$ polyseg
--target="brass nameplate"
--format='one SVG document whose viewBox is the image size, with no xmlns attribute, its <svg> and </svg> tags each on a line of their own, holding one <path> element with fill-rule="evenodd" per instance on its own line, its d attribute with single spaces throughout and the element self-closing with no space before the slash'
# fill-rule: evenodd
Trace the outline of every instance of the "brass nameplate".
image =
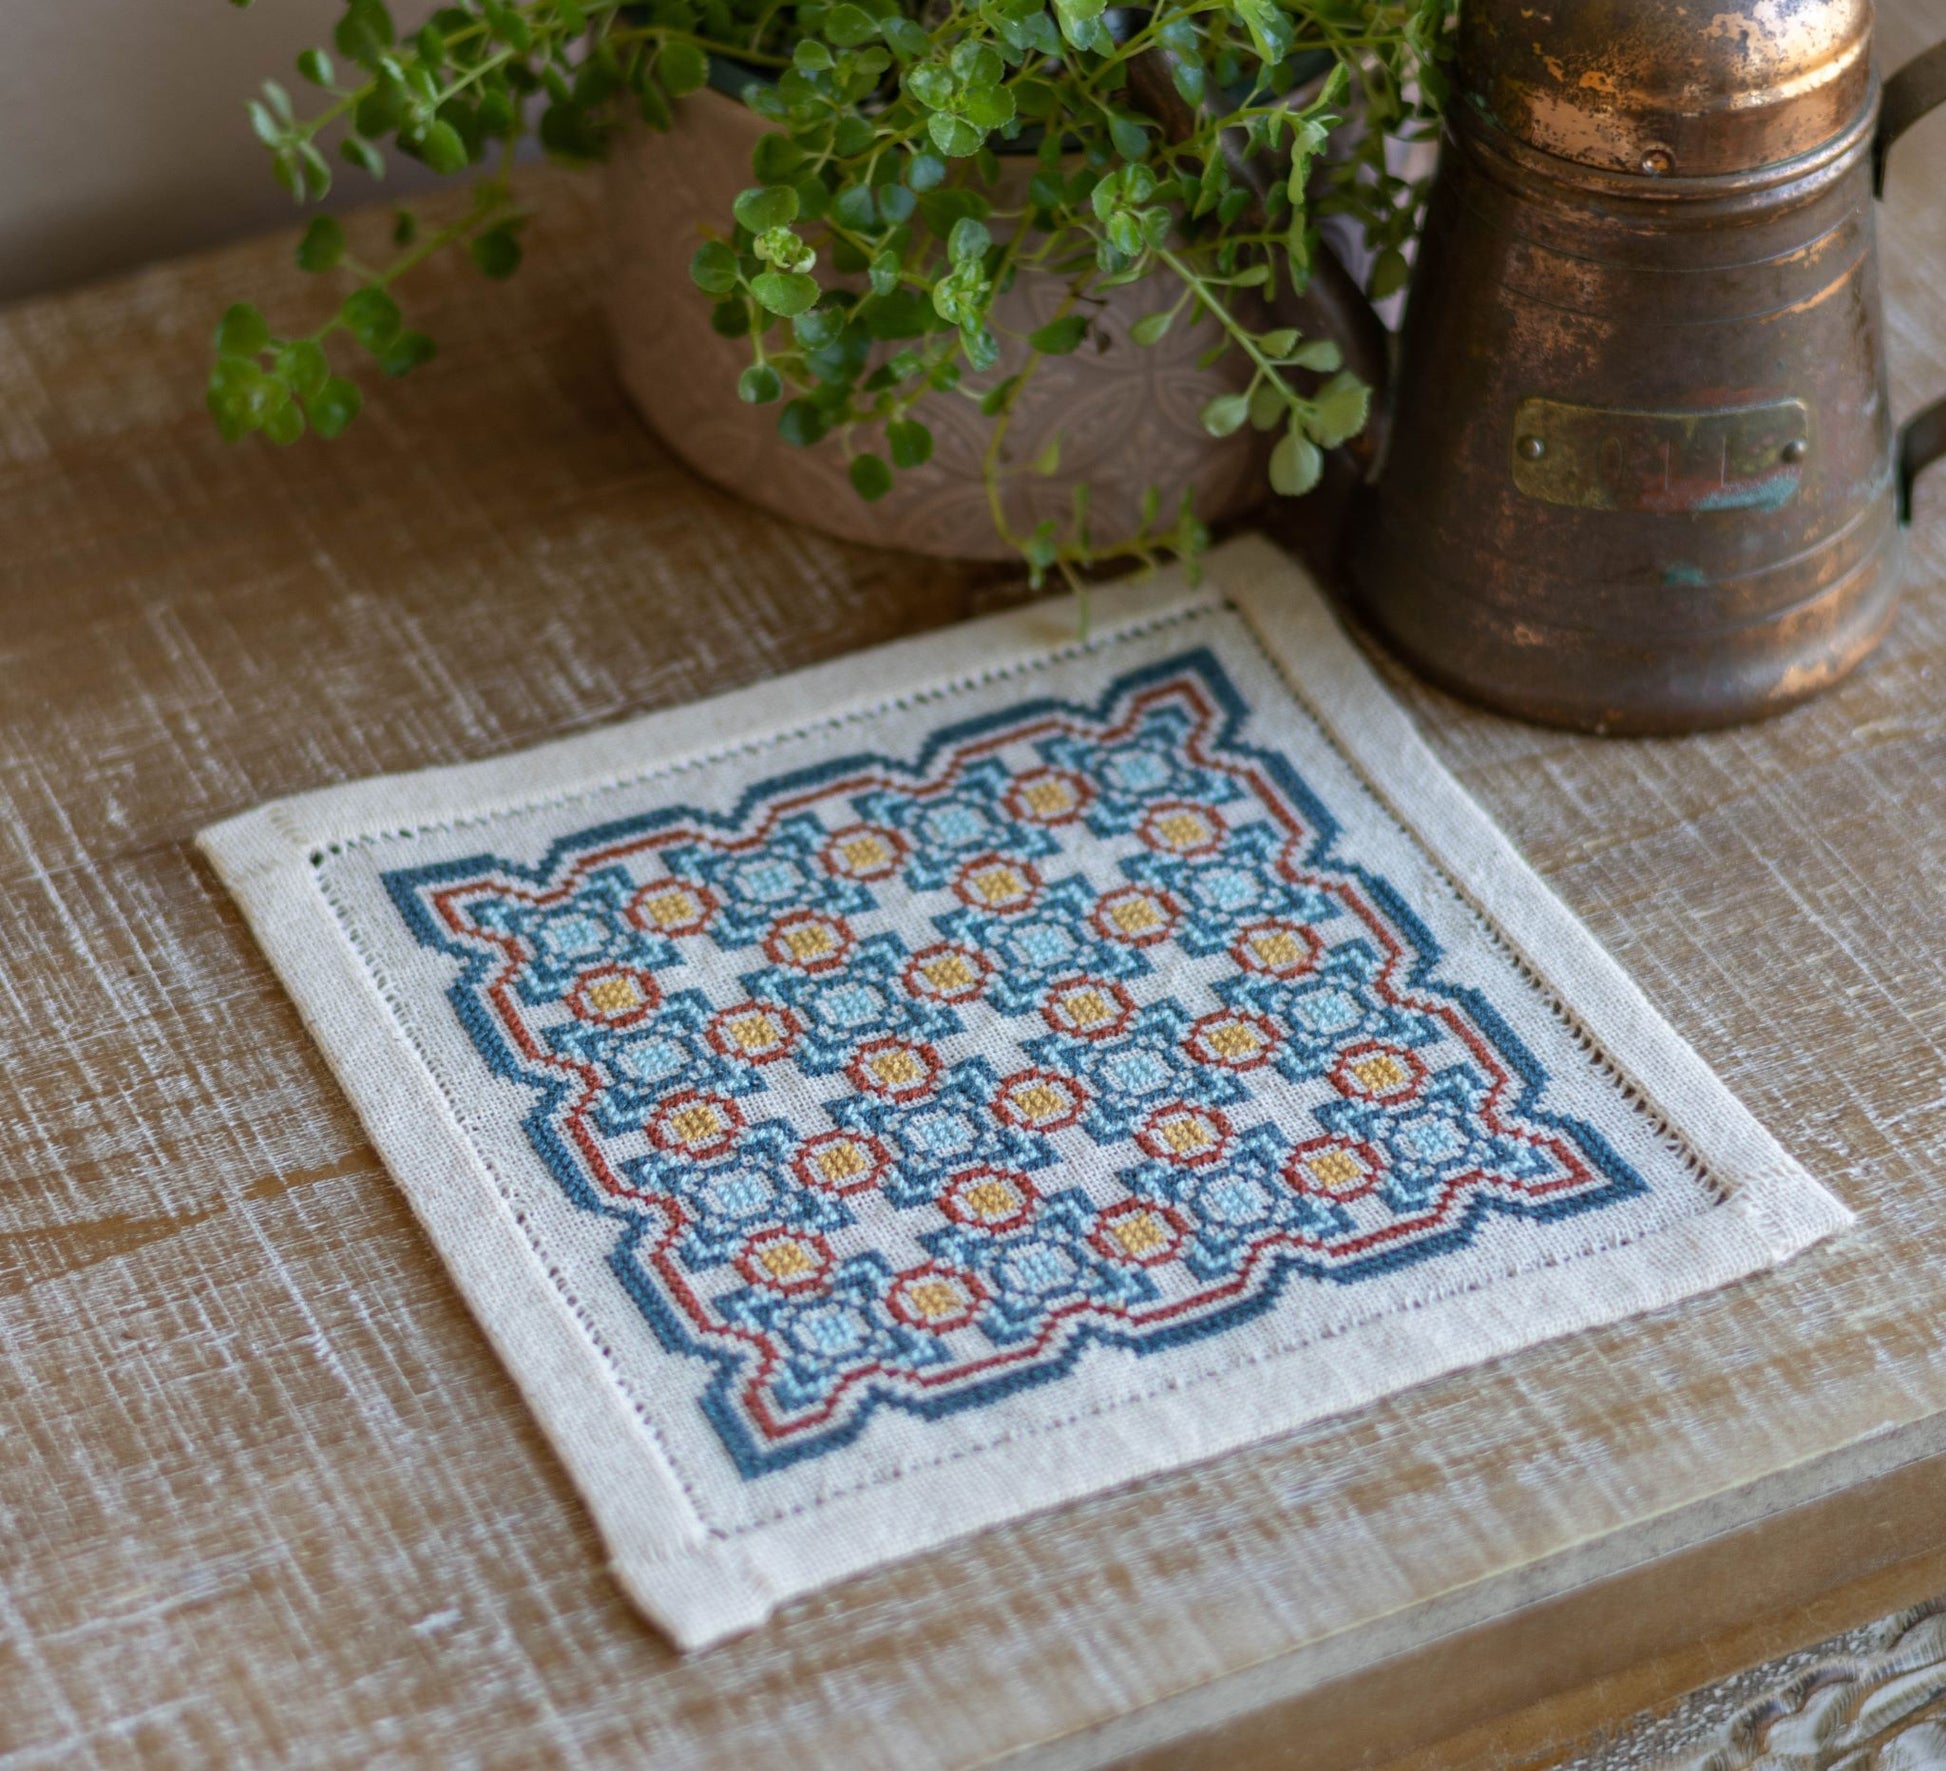
<svg viewBox="0 0 1946 1771">
<path fill-rule="evenodd" d="M 1512 448 L 1513 479 L 1522 494 L 1550 504 L 1593 510 L 1662 514 L 1779 509 L 1797 496 L 1812 449 L 1810 412 L 1804 401 L 1792 399 L 1745 407 L 1667 412 L 1606 409 L 1530 397 L 1518 406 Z"/>
</svg>

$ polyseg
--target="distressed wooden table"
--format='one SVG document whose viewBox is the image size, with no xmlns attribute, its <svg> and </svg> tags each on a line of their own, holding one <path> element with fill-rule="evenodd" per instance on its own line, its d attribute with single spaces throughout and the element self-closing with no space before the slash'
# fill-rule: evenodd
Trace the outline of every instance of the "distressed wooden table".
<svg viewBox="0 0 1946 1771">
<path fill-rule="evenodd" d="M 594 189 L 547 174 L 524 273 L 505 289 L 435 275 L 414 308 L 445 349 L 333 447 L 223 449 L 200 410 L 205 335 L 225 300 L 251 295 L 282 316 L 319 301 L 276 240 L 0 314 L 0 1647 L 0 1765 L 968 1765 L 1475 1766 L 1555 1763 L 1601 1724 L 1946 1588 L 1946 1084 L 1946 479 L 1925 487 L 1907 607 L 1880 657 L 1841 692 L 1769 726 L 1678 743 L 1608 744 L 1530 730 L 1403 688 L 1450 765 L 1766 1122 L 1864 1215 L 1861 1230 L 1760 1281 L 1443 1380 L 1282 1442 L 984 1536 L 798 1603 L 752 1637 L 685 1663 L 628 1612 L 574 1497 L 228 904 L 186 845 L 199 826 L 271 796 L 368 773 L 492 754 L 959 617 L 983 597 L 974 576 L 791 533 L 685 475 L 625 409 L 604 367 Z M 1924 173 L 1946 145 L 1939 118 L 1904 154 L 1886 227 L 1897 380 L 1907 407 L 1946 387 L 1946 185 Z M 1933 0 L 1886 7 L 1889 61 L 1918 46 Z"/>
</svg>

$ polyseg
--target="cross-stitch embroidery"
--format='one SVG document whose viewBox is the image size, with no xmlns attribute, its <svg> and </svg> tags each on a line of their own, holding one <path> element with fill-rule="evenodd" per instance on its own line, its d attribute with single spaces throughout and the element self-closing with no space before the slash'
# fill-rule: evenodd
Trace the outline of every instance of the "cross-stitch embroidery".
<svg viewBox="0 0 1946 1771">
<path fill-rule="evenodd" d="M 1220 1334 L 1271 1309 L 1290 1285 L 1346 1284 L 1460 1250 L 1495 1212 L 1545 1219 L 1638 1195 L 1645 1184 L 1591 1126 L 1547 1107 L 1547 1075 L 1482 993 L 1440 979 L 1438 944 L 1389 882 L 1343 846 L 1331 812 L 1284 758 L 1241 740 L 1245 707 L 1214 655 L 1199 649 L 1118 679 L 1094 708 L 1041 699 L 940 730 L 917 756 L 858 755 L 758 784 L 728 816 L 674 805 L 567 837 L 531 870 L 487 854 L 384 876 L 417 939 L 462 961 L 450 999 L 483 1058 L 535 1092 L 526 1134 L 572 1201 L 617 1223 L 611 1265 L 664 1345 L 715 1368 L 702 1404 L 740 1470 L 751 1477 L 849 1442 L 882 1407 L 936 1416 L 1063 1376 L 1096 1345 L 1146 1352 Z"/>
</svg>

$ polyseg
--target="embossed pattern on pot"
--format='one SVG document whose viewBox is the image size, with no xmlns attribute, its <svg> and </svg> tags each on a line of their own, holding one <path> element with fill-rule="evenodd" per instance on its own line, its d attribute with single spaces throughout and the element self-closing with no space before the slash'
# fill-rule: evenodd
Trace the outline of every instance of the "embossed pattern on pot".
<svg viewBox="0 0 1946 1771">
<path fill-rule="evenodd" d="M 711 330 L 709 302 L 688 282 L 688 257 L 749 182 L 750 152 L 766 125 L 740 104 L 707 89 L 683 100 L 668 134 L 638 129 L 617 139 L 606 173 L 611 255 L 610 321 L 623 385 L 654 429 L 692 468 L 778 515 L 843 538 L 947 557 L 1014 560 L 1019 555 L 994 528 L 980 469 L 991 429 L 971 399 L 934 395 L 922 410 L 936 438 L 932 461 L 901 473 L 886 496 L 867 504 L 847 480 L 845 454 L 835 443 L 797 448 L 778 436 L 776 406 L 739 406 L 732 395 L 748 348 Z M 1059 437 L 1059 472 L 1010 476 L 1004 494 L 1012 526 L 1024 533 L 1045 518 L 1066 524 L 1077 483 L 1091 488 L 1091 529 L 1103 540 L 1135 531 L 1147 487 L 1189 489 L 1199 518 L 1214 524 L 1246 514 L 1264 499 L 1268 440 L 1247 428 L 1225 439 L 1205 433 L 1200 412 L 1212 397 L 1247 386 L 1251 366 L 1235 352 L 1205 371 L 1195 361 L 1218 337 L 1211 323 L 1185 316 L 1155 345 L 1137 346 L 1128 330 L 1159 302 L 1155 290 L 1133 285 L 1090 300 L 1090 338 L 1072 355 L 1045 360 L 1023 387 L 1009 429 L 1005 465 L 1022 469 Z M 1029 270 L 998 305 L 1003 353 L 991 379 L 1017 372 L 1026 354 L 1024 335 L 1054 318 L 1068 291 L 1066 278 Z M 1001 198 L 1023 191 L 1034 161 L 1004 158 Z"/>
</svg>

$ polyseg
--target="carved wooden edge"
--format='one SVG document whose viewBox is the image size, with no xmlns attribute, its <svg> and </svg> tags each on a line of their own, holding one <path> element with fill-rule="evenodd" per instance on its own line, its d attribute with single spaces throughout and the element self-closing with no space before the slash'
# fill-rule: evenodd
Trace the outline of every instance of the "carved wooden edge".
<svg viewBox="0 0 1946 1771">
<path fill-rule="evenodd" d="M 1665 1762 L 1666 1771 L 1935 1771 L 1946 1771 L 1946 1598 L 1937 1598 L 1895 1614 L 1878 1626 L 1873 1650 L 1861 1656 L 1837 1658 L 1818 1664 L 1740 1710 L 1725 1724 L 1715 1746 Z"/>
</svg>

